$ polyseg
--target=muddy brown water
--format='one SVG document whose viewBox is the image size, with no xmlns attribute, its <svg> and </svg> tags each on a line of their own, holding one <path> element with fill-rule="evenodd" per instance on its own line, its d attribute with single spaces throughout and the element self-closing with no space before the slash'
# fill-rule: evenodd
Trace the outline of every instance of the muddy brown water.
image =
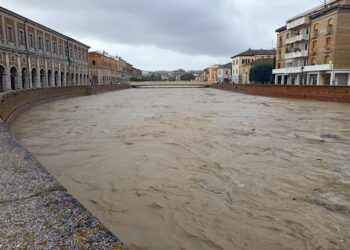
<svg viewBox="0 0 350 250">
<path fill-rule="evenodd" d="M 249 96 L 212 89 L 131 89 L 86 97 L 80 97 L 60 100 L 38 106 L 20 116 L 12 126 L 12 130 L 23 145 L 28 148 L 71 193 L 132 249 L 307 249 L 350 249 L 350 105 Z"/>
</svg>

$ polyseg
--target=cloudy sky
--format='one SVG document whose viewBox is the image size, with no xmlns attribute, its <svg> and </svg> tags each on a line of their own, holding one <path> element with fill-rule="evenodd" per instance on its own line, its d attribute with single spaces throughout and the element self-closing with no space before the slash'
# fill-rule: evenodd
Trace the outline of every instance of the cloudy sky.
<svg viewBox="0 0 350 250">
<path fill-rule="evenodd" d="M 286 19 L 291 17 L 320 3 L 320 0 L 207 0 L 63 0 L 0 0 L 1 6 L 83 42 L 91 46 L 91 50 L 104 50 L 113 55 L 121 56 L 135 66 L 144 70 L 169 70 L 181 68 L 188 69 L 202 69 L 213 64 L 229 62 L 231 56 L 249 48 L 268 49 L 272 48 L 276 42 L 275 30 L 285 24 Z"/>
</svg>

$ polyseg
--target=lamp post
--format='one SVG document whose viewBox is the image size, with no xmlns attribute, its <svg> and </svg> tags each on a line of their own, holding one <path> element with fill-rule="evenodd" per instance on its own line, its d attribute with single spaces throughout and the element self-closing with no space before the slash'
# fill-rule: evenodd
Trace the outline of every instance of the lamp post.
<svg viewBox="0 0 350 250">
<path fill-rule="evenodd" d="M 304 74 L 304 69 L 305 69 L 303 65 L 301 68 L 301 85 L 303 85 L 303 79 L 304 75 L 303 72 Z"/>
</svg>

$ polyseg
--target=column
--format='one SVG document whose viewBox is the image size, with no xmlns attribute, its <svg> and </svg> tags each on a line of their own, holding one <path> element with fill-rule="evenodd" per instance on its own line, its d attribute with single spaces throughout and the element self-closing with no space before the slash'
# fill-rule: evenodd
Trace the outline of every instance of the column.
<svg viewBox="0 0 350 250">
<path fill-rule="evenodd" d="M 275 82 L 274 82 L 276 86 L 278 83 L 278 75 L 276 73 L 275 78 Z"/>
<path fill-rule="evenodd" d="M 4 83 L 3 85 L 4 91 L 8 91 L 11 90 L 11 81 L 10 72 L 9 59 L 9 55 L 7 51 L 5 54 L 5 66 Z"/>
<path fill-rule="evenodd" d="M 44 59 L 44 69 L 45 73 L 44 71 L 43 83 L 43 87 L 49 87 L 48 84 L 48 74 L 47 61 L 48 60 Z"/>
<path fill-rule="evenodd" d="M 17 73 L 15 78 L 16 80 L 16 89 L 23 89 L 22 84 L 22 69 L 21 60 L 22 58 L 20 54 L 18 57 L 17 55 Z"/>
<path fill-rule="evenodd" d="M 42 86 L 40 80 L 40 72 L 41 68 L 40 65 L 40 61 L 39 57 L 35 60 L 37 60 L 37 73 L 36 82 L 37 80 L 36 84 L 36 88 L 42 88 Z"/>
<path fill-rule="evenodd" d="M 301 77 L 298 73 L 297 76 L 296 80 L 295 85 L 301 85 Z"/>
<path fill-rule="evenodd" d="M 29 89 L 33 88 L 32 77 L 31 72 L 32 74 L 31 68 L 32 70 L 31 62 L 31 58 L 29 57 L 27 57 L 28 61 L 27 63 L 28 67 L 28 88 L 31 88 Z"/>
<path fill-rule="evenodd" d="M 306 85 L 310 85 L 310 74 L 307 74 Z"/>
<path fill-rule="evenodd" d="M 284 85 L 285 83 L 285 75 L 281 75 L 282 79 L 281 80 L 281 84 Z"/>
<path fill-rule="evenodd" d="M 330 86 L 335 86 L 336 85 L 335 80 L 335 73 L 333 70 L 331 73 L 330 82 Z"/>
<path fill-rule="evenodd" d="M 348 86 L 350 86 L 350 73 L 348 76 Z"/>
<path fill-rule="evenodd" d="M 21 72 L 17 72 L 16 76 L 15 77 L 15 83 L 16 89 L 23 89 L 22 84 L 22 76 Z"/>
<path fill-rule="evenodd" d="M 317 75 L 317 85 L 320 86 L 322 85 L 322 81 L 321 72 L 318 72 Z"/>
<path fill-rule="evenodd" d="M 292 75 L 288 75 L 287 84 L 288 85 L 292 85 Z"/>
<path fill-rule="evenodd" d="M 59 87 L 63 86 L 61 84 L 61 63 L 58 63 L 58 81 L 57 86 Z M 59 51 L 58 52 L 59 54 Z"/>
</svg>

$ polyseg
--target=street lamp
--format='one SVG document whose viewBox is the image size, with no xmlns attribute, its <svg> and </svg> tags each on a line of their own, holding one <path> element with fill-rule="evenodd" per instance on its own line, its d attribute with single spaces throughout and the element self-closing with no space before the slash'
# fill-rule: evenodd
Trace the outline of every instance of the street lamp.
<svg viewBox="0 0 350 250">
<path fill-rule="evenodd" d="M 302 66 L 301 69 L 301 85 L 303 85 L 303 79 L 304 75 L 303 75 L 305 67 L 304 69 L 304 66 Z"/>
</svg>

